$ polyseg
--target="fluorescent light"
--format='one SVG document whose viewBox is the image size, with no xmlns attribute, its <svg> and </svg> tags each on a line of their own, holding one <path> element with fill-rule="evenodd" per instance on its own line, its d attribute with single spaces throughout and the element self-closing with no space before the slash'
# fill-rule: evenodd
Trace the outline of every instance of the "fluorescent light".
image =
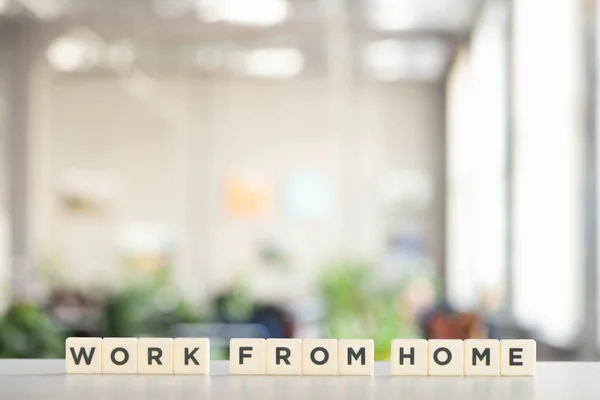
<svg viewBox="0 0 600 400">
<path fill-rule="evenodd" d="M 370 76 L 377 80 L 385 81 L 406 80 L 415 80 L 434 81 L 440 79 L 448 58 L 448 50 L 442 42 L 429 40 L 402 41 L 389 39 L 369 43 L 365 48 L 363 55 L 363 63 Z"/>
<path fill-rule="evenodd" d="M 73 72 L 79 70 L 83 70 L 91 68 L 97 63 L 99 56 L 98 46 L 90 40 L 84 37 L 73 36 L 64 36 L 59 38 L 52 43 L 47 50 L 46 56 L 52 67 L 59 71 L 66 72 Z"/>
<path fill-rule="evenodd" d="M 265 26 L 274 25 L 283 22 L 288 18 L 290 13 L 289 4 L 284 0 L 197 0 L 196 7 L 198 18 L 206 22 L 217 22 L 222 21 L 231 23 L 244 25 Z"/>
<path fill-rule="evenodd" d="M 269 78 L 284 79 L 293 77 L 301 73 L 304 67 L 304 59 L 303 55 L 298 49 L 292 48 L 270 48 L 266 49 L 258 49 L 235 55 L 233 59 L 235 63 L 234 68 L 244 75 Z"/>
</svg>

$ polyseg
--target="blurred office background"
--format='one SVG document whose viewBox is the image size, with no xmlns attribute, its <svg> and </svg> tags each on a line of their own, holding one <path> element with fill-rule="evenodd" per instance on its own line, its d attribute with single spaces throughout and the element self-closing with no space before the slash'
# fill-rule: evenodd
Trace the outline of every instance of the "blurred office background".
<svg viewBox="0 0 600 400">
<path fill-rule="evenodd" d="M 600 41 L 594 0 L 0 0 L 0 357 L 63 357 L 66 336 L 210 336 L 215 358 L 226 357 L 229 337 L 370 337 L 376 340 L 376 358 L 387 359 L 391 338 L 537 338 L 540 360 L 591 360 L 600 358 L 597 163 L 597 45 Z"/>
</svg>

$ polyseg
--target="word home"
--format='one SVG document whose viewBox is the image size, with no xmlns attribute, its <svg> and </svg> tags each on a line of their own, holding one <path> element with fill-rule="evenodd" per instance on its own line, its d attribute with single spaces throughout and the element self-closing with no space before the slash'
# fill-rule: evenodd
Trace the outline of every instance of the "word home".
<svg viewBox="0 0 600 400">
<path fill-rule="evenodd" d="M 535 375 L 536 355 L 536 344 L 534 340 L 503 340 L 479 339 L 457 340 L 418 340 L 398 339 L 392 341 L 390 375 L 405 375 L 454 376 L 531 376 Z"/>
</svg>

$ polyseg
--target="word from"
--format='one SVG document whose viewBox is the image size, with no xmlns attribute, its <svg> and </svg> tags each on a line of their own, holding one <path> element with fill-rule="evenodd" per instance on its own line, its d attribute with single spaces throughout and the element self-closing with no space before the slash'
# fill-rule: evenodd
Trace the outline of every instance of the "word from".
<svg viewBox="0 0 600 400">
<path fill-rule="evenodd" d="M 535 375 L 536 353 L 536 344 L 534 340 L 447 340 L 395 339 L 391 345 L 390 374 L 394 376 L 404 375 L 457 376 L 531 376 Z M 374 375 L 374 343 L 372 339 L 237 339 L 230 340 L 230 374 L 238 375 Z M 208 374 L 210 365 L 210 341 L 205 338 L 68 338 L 66 342 L 66 373 L 109 374 Z"/>
</svg>

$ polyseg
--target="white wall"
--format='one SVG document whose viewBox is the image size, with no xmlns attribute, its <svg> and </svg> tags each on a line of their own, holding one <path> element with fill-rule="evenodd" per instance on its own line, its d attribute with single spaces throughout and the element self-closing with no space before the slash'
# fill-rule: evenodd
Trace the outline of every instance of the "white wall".
<svg viewBox="0 0 600 400">
<path fill-rule="evenodd" d="M 8 121 L 7 117 L 8 113 L 7 104 L 8 89 L 7 70 L 8 51 L 6 49 L 6 44 L 0 40 L 0 187 L 3 188 L 7 186 L 7 170 L 6 143 L 7 139 Z M 0 190 L 0 311 L 3 311 L 3 307 L 10 295 L 9 289 L 10 285 L 9 242 L 8 229 L 7 198 L 5 190 Z"/>
<path fill-rule="evenodd" d="M 259 267 L 253 243 L 264 234 L 277 235 L 292 254 L 296 273 L 281 282 L 279 296 L 292 296 L 305 290 L 323 261 L 345 250 L 379 259 L 385 243 L 384 221 L 377 195 L 381 175 L 390 168 L 420 168 L 434 177 L 436 201 L 428 221 L 429 238 L 438 266 L 442 252 L 442 209 L 440 189 L 442 181 L 442 97 L 438 86 L 411 84 L 366 85 L 355 87 L 352 108 L 346 111 L 353 131 L 340 135 L 330 130 L 326 81 L 317 79 L 301 79 L 283 83 L 249 80 L 206 80 L 183 77 L 164 77 L 153 83 L 143 78 L 120 80 L 112 77 L 60 78 L 41 68 L 36 79 L 39 90 L 34 107 L 32 201 L 34 246 L 37 260 L 59 253 L 64 262 L 64 277 L 73 282 L 92 284 L 114 278 L 119 274 L 115 244 L 120 228 L 132 222 L 153 222 L 170 228 L 176 238 L 174 274 L 187 293 L 200 296 L 230 282 L 233 271 Z M 319 171 L 331 179 L 338 195 L 338 210 L 328 222 L 292 221 L 277 207 L 263 220 L 255 222 L 230 220 L 221 206 L 222 185 L 227 176 L 250 169 L 265 176 L 277 189 L 289 173 L 308 170 Z M 63 211 L 56 193 L 67 170 L 96 170 L 119 184 L 110 207 L 104 214 L 73 217 Z"/>
</svg>

